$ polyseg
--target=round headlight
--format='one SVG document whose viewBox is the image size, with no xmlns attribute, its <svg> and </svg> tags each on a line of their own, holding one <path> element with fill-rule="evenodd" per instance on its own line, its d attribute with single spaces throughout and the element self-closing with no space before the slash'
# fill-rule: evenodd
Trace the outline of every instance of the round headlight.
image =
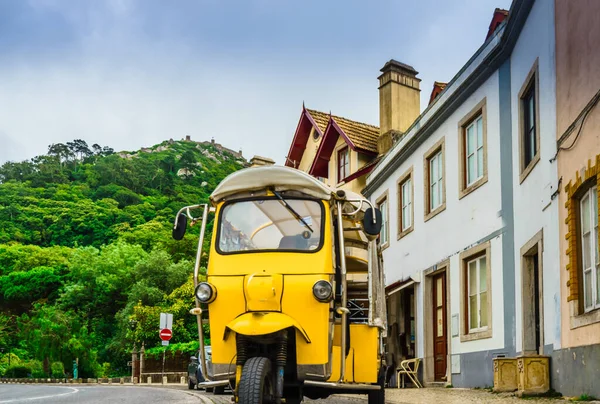
<svg viewBox="0 0 600 404">
<path fill-rule="evenodd" d="M 209 303 L 213 301 L 216 296 L 216 291 L 213 286 L 206 282 L 202 282 L 196 287 L 195 294 L 198 300 L 202 303 Z"/>
<path fill-rule="evenodd" d="M 318 301 L 322 302 L 326 302 L 330 301 L 333 295 L 333 291 L 332 286 L 329 282 L 324 280 L 320 280 L 315 283 L 313 287 L 313 292 L 314 296 Z"/>
</svg>

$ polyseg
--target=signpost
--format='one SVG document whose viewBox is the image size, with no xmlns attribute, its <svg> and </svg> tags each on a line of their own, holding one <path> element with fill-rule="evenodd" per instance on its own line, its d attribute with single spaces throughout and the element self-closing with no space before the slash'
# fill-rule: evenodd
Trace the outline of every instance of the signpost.
<svg viewBox="0 0 600 404">
<path fill-rule="evenodd" d="M 166 348 L 169 344 L 169 342 L 172 337 L 172 320 L 173 316 L 169 313 L 160 313 L 159 337 L 162 341 L 162 345 L 166 347 L 163 352 L 162 375 L 162 382 L 164 382 L 164 372 L 165 356 Z"/>
</svg>

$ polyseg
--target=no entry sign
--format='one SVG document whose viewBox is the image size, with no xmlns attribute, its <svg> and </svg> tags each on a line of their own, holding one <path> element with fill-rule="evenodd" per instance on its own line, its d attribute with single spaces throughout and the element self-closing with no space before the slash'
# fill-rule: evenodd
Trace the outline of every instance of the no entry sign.
<svg viewBox="0 0 600 404">
<path fill-rule="evenodd" d="M 172 331 L 169 329 L 162 329 L 161 331 L 160 329 L 159 335 L 162 341 L 168 341 L 171 339 L 172 335 Z"/>
</svg>

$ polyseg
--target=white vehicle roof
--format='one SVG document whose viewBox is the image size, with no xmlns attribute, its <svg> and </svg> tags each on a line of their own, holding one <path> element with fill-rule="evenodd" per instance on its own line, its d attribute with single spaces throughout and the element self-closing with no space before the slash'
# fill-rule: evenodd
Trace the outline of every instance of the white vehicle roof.
<svg viewBox="0 0 600 404">
<path fill-rule="evenodd" d="M 271 186 L 276 192 L 289 191 L 296 191 L 324 200 L 329 200 L 333 198 L 338 190 L 325 184 L 303 171 L 285 166 L 271 165 L 243 169 L 235 172 L 226 177 L 215 189 L 210 197 L 211 202 L 216 203 L 234 195 L 241 195 L 264 190 Z M 364 200 L 365 198 L 361 195 L 350 191 L 344 190 L 346 194 L 346 199 L 357 200 Z M 363 210 L 368 207 L 363 204 Z"/>
<path fill-rule="evenodd" d="M 323 200 L 347 200 L 343 205 L 343 211 L 351 216 L 344 215 L 344 228 L 351 228 L 357 225 L 357 222 L 361 221 L 364 213 L 370 206 L 365 197 L 352 191 L 344 190 L 345 196 L 341 199 L 337 194 L 338 189 L 329 186 L 300 170 L 284 166 L 270 165 L 264 166 L 247 168 L 235 172 L 226 177 L 215 189 L 210 197 L 212 203 L 220 202 L 231 197 L 242 198 L 254 195 L 262 195 L 268 187 L 273 188 L 276 192 L 295 191 Z M 361 230 L 352 229 L 344 230 L 344 236 L 347 241 L 354 240 L 363 245 L 367 244 L 367 239 Z"/>
</svg>

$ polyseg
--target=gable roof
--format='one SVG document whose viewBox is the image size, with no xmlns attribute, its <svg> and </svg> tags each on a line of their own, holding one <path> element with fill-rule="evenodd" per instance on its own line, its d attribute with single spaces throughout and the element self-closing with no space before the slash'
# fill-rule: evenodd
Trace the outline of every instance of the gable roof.
<svg viewBox="0 0 600 404">
<path fill-rule="evenodd" d="M 431 93 L 430 96 L 429 104 L 431 104 L 436 98 L 445 88 L 447 85 L 447 83 L 439 82 L 438 81 L 434 81 L 434 85 Z"/>
<path fill-rule="evenodd" d="M 325 131 L 329 120 L 329 114 L 319 111 L 307 108 L 305 108 L 305 109 L 310 115 L 317 126 L 321 133 L 323 135 Z"/>
<path fill-rule="evenodd" d="M 377 140 L 379 136 L 379 127 L 337 116 L 332 115 L 331 118 L 343 132 L 353 144 L 355 149 L 361 149 L 370 152 L 377 153 Z"/>
<path fill-rule="evenodd" d="M 355 121 L 337 116 L 331 115 L 322 140 L 311 166 L 309 170 L 309 174 L 322 177 L 328 177 L 328 165 L 335 146 L 340 136 L 341 136 L 352 150 L 363 153 L 368 155 L 377 156 L 377 140 L 379 136 L 379 128 L 375 126 Z"/>
<path fill-rule="evenodd" d="M 494 33 L 500 24 L 508 17 L 509 13 L 509 11 L 504 9 L 496 8 L 489 26 L 488 32 L 486 36 L 486 40 L 490 38 Z"/>
<path fill-rule="evenodd" d="M 316 128 L 321 136 L 323 135 L 327 126 L 329 119 L 329 115 L 315 110 L 308 109 L 303 105 L 300 117 L 290 148 L 286 157 L 285 166 L 292 167 L 297 167 L 302 159 L 307 142 L 312 129 L 312 128 Z"/>
<path fill-rule="evenodd" d="M 379 128 L 376 126 L 360 122 L 312 109 L 307 108 L 303 105 L 301 116 L 291 145 L 286 160 L 285 165 L 291 167 L 297 167 L 301 160 L 312 128 L 316 127 L 323 136 L 315 159 L 318 157 L 322 144 L 325 140 L 325 135 L 329 129 L 329 127 L 333 127 L 335 134 L 328 137 L 335 137 L 333 148 L 338 137 L 342 135 L 353 150 L 357 150 L 367 154 L 377 154 L 377 141 L 379 134 Z"/>
</svg>

